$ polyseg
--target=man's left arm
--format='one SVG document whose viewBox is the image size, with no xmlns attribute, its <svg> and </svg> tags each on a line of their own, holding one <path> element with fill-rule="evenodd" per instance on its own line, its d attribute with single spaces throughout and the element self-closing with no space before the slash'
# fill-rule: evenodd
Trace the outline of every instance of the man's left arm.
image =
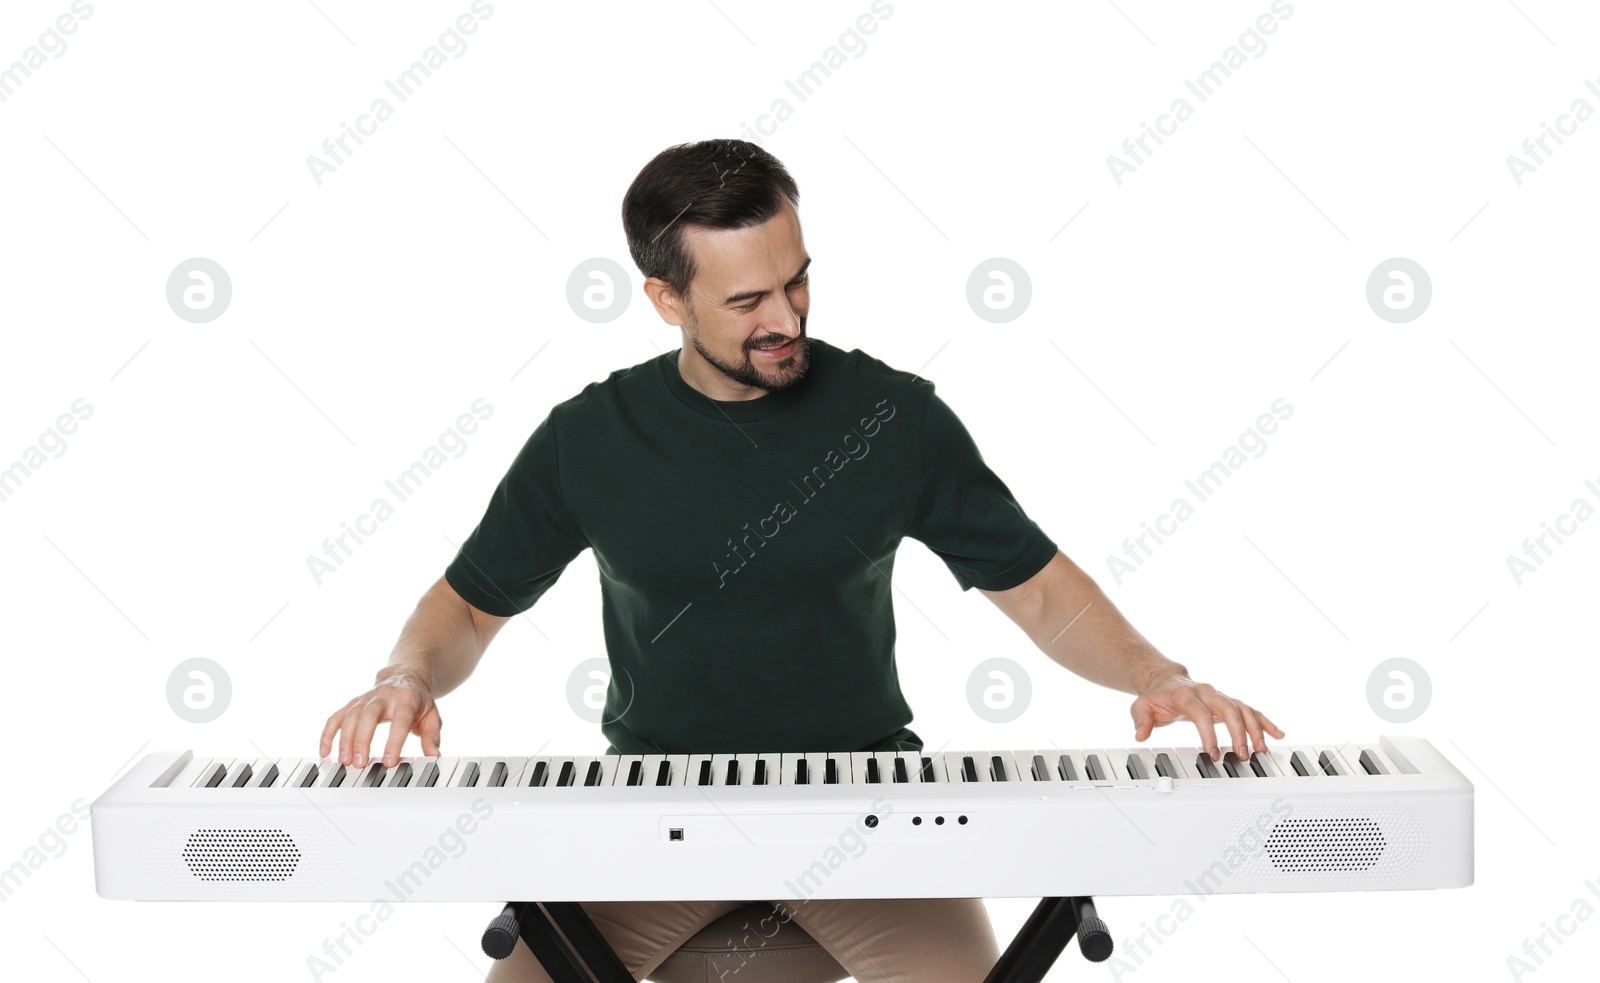
<svg viewBox="0 0 1600 983">
<path fill-rule="evenodd" d="M 1260 711 L 1205 684 L 1190 679 L 1187 668 L 1163 655 L 1126 620 L 1095 582 L 1060 550 L 1033 578 L 1002 592 L 978 589 L 1018 625 L 1041 650 L 1054 661 L 1091 682 L 1137 696 L 1131 707 L 1136 741 L 1145 741 L 1155 728 L 1182 718 L 1192 721 L 1200 732 L 1201 746 L 1216 760 L 1220 760 L 1215 724 L 1218 720 L 1226 726 L 1236 755 L 1246 759 L 1251 748 L 1264 749 L 1267 735 L 1280 740 L 1285 734 Z"/>
</svg>

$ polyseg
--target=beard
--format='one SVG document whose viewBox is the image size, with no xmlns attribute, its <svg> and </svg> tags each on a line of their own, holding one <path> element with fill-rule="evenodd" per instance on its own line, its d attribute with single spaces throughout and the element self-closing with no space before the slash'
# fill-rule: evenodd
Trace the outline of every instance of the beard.
<svg viewBox="0 0 1600 983">
<path fill-rule="evenodd" d="M 753 339 L 741 350 L 742 363 L 732 364 L 716 357 L 701 344 L 698 337 L 698 322 L 694 324 L 695 331 L 690 334 L 690 343 L 704 359 L 730 380 L 741 385 L 757 388 L 769 393 L 782 391 L 795 385 L 805 376 L 810 364 L 810 354 L 806 333 L 806 318 L 799 318 L 800 331 L 794 339 L 798 350 L 774 365 L 774 373 L 765 373 L 755 365 L 749 353 L 750 349 L 778 339 L 771 335 Z"/>
</svg>

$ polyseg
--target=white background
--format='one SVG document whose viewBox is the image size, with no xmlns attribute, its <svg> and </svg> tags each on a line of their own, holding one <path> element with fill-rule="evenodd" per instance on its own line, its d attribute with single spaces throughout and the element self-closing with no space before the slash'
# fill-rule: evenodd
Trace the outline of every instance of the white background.
<svg viewBox="0 0 1600 983">
<path fill-rule="evenodd" d="M 439 574 L 532 427 L 584 384 L 679 344 L 645 302 L 619 226 L 622 191 L 651 156 L 675 142 L 739 135 L 782 97 L 794 112 L 761 139 L 796 175 L 813 271 L 811 334 L 933 379 L 1025 508 L 1162 650 L 1311 743 L 1412 732 L 1441 747 L 1477 786 L 1477 885 L 1464 891 L 1214 897 L 1126 978 L 1344 980 L 1351 976 L 1515 979 L 1506 959 L 1572 908 L 1600 867 L 1589 830 L 1597 522 L 1587 522 L 1519 585 L 1505 561 L 1600 482 L 1592 291 L 1599 120 L 1586 122 L 1518 185 L 1505 161 L 1600 78 L 1599 18 L 1586 4 L 1539 1 L 1408 4 L 1296 2 L 1265 46 L 1202 104 L 1185 87 L 1270 8 L 1268 2 L 931 5 L 903 1 L 805 101 L 786 88 L 871 8 L 857 2 L 496 5 L 467 44 L 403 104 L 385 89 L 469 4 L 320 3 L 95 5 L 66 45 L 0 102 L 1 468 L 18 459 L 81 397 L 93 414 L 0 505 L 8 766 L 0 811 L 0 868 L 21 859 L 74 800 L 100 795 L 135 753 L 186 746 L 212 756 L 312 754 L 325 714 L 369 684 L 420 592 Z M 100 901 L 84 826 L 0 906 L 5 975 L 38 980 L 292 980 L 365 904 L 168 906 Z M 1000 613 L 911 541 L 896 569 L 900 677 L 929 745 L 1007 748 L 1128 742 L 1127 696 L 1088 685 L 1046 660 Z M 508 625 L 475 676 L 443 702 L 446 753 L 597 752 L 605 741 L 565 700 L 571 667 L 603 653 L 594 559 L 583 554 L 535 609 Z M 474 979 L 487 967 L 476 940 L 496 905 L 405 905 L 337 971 L 337 979 Z M 1294 416 L 1135 573 L 1115 584 L 1106 563 L 1280 396 Z M 480 396 L 494 415 L 320 587 L 306 563 Z M 1414 658 L 1432 677 L 1433 703 L 1412 725 L 1386 724 L 1367 704 L 1367 675 L 1392 656 Z M 210 257 L 232 276 L 232 305 L 214 322 L 184 322 L 165 303 L 166 277 L 189 257 Z M 196 655 L 227 667 L 233 703 L 214 724 L 186 724 L 166 704 L 167 674 Z M 1009 324 L 985 322 L 966 305 L 967 276 L 990 256 L 1017 261 L 1032 277 L 1032 305 Z M 987 725 L 966 702 L 971 667 L 999 655 L 1026 668 L 1034 699 L 1015 723 Z M 1398 255 L 1430 272 L 1433 302 L 1409 324 L 1380 320 L 1365 301 L 1368 273 Z M 568 274 L 597 255 L 624 265 L 633 302 L 618 320 L 592 325 L 567 306 Z M 319 187 L 305 160 L 381 95 L 396 111 Z M 1106 160 L 1180 96 L 1195 112 L 1119 187 Z M 18 59 L 69 5 L 14 0 L 0 8 L 0 67 Z M 1600 923 L 1564 921 L 1574 932 L 1529 979 L 1591 979 Z M 1125 897 L 1101 905 L 1120 944 L 1173 905 L 1169 898 Z M 989 902 L 1002 942 L 1022 923 L 1031 900 Z M 1067 951 L 1051 978 L 1114 976 Z M 1063 837 L 1021 850 L 1096 849 Z"/>
</svg>

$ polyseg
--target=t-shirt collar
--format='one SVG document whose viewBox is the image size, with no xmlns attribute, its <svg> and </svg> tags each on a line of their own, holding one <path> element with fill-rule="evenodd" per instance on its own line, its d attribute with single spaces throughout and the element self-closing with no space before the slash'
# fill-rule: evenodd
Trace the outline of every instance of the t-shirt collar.
<svg viewBox="0 0 1600 983">
<path fill-rule="evenodd" d="M 724 422 L 740 423 L 764 420 L 777 415 L 789 407 L 807 386 L 818 371 L 824 346 L 816 338 L 807 336 L 810 355 L 810 363 L 805 377 L 795 385 L 777 392 L 769 392 L 755 399 L 726 401 L 712 399 L 691 386 L 682 376 L 678 366 L 679 348 L 656 358 L 658 369 L 668 389 L 687 407 L 707 417 Z"/>
</svg>

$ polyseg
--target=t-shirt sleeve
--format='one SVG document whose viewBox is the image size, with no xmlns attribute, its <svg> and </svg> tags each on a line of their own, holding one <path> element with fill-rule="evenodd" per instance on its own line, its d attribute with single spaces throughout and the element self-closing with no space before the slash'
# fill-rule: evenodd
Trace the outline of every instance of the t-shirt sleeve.
<svg viewBox="0 0 1600 983">
<path fill-rule="evenodd" d="M 1054 557 L 1058 547 L 1023 510 L 1002 480 L 986 465 L 972 437 L 950 407 L 933 390 L 932 382 L 919 380 L 928 388 L 920 433 L 914 514 L 905 534 L 927 545 L 946 564 L 963 591 L 976 587 L 993 591 L 1010 589 L 1028 580 Z"/>
<path fill-rule="evenodd" d="M 447 582 L 471 605 L 490 614 L 507 617 L 526 611 L 556 582 L 568 563 L 589 545 L 572 518 L 561 491 L 555 411 L 535 429 L 496 488 L 479 523 L 463 543 L 444 573 Z"/>
</svg>

